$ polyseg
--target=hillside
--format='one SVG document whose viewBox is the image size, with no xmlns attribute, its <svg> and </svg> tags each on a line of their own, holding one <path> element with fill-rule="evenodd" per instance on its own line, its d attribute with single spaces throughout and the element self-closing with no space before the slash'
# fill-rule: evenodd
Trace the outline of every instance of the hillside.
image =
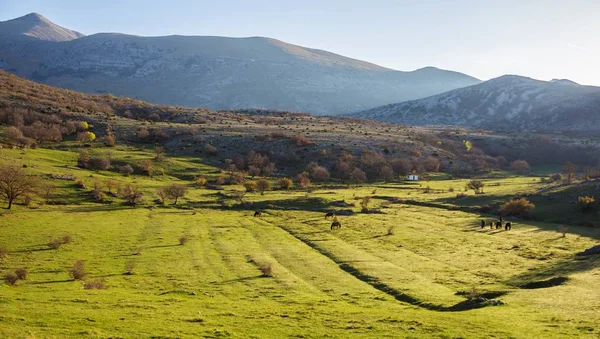
<svg viewBox="0 0 600 339">
<path fill-rule="evenodd" d="M 538 130 L 600 130 L 600 87 L 583 86 L 565 79 L 548 82 L 512 75 L 507 75 L 478 84 L 422 99 L 384 106 L 358 113 L 354 116 L 390 122 L 414 125 L 453 125 L 499 129 Z"/>
<path fill-rule="evenodd" d="M 46 24 L 43 33 L 36 33 L 29 28 L 32 21 L 50 22 L 38 15 L 29 15 L 24 17 L 0 23 L 0 32 L 20 32 L 0 41 L 0 67 L 18 75 L 54 86 L 90 93 L 108 93 L 136 98 L 160 104 L 206 107 L 213 109 L 259 108 L 300 111 L 321 114 L 335 114 L 352 112 L 398 101 L 415 99 L 478 83 L 477 79 L 463 74 L 430 67 L 410 72 L 401 72 L 320 50 L 297 46 L 273 39 L 260 37 L 234 38 L 207 36 L 180 36 L 146 37 L 107 33 L 75 38 L 59 26 Z"/>
</svg>

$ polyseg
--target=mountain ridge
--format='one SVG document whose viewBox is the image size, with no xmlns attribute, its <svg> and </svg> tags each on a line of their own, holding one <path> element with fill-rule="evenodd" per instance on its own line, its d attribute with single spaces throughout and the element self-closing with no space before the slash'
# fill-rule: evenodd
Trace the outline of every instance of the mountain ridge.
<svg viewBox="0 0 600 339">
<path fill-rule="evenodd" d="M 31 45 L 31 39 L 16 39 L 4 45 L 0 40 L 0 67 L 17 75 L 53 86 L 91 93 L 109 93 L 136 98 L 160 104 L 221 109 L 260 108 L 309 112 L 315 114 L 334 114 L 347 113 L 399 101 L 419 98 L 478 83 L 478 79 L 464 74 L 430 67 L 408 72 L 398 71 L 326 51 L 290 44 L 277 39 L 262 37 L 236 38 L 209 36 L 190 36 L 176 35 L 157 37 L 145 37 L 116 33 L 98 33 L 69 40 L 55 41 L 41 40 Z M 5 27 L 6 22 L 0 22 L 0 32 Z"/>
<path fill-rule="evenodd" d="M 453 125 L 473 127 L 530 129 L 600 130 L 600 87 L 586 86 L 564 81 L 543 81 L 516 75 L 505 75 L 478 84 L 453 90 L 421 99 L 413 100 L 382 106 L 350 115 L 369 119 L 413 125 Z"/>
</svg>

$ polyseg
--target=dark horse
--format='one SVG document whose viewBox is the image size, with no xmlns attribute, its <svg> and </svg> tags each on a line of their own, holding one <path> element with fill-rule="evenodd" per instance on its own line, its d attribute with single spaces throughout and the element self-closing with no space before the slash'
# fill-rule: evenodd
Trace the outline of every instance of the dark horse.
<svg viewBox="0 0 600 339">
<path fill-rule="evenodd" d="M 260 217 L 262 213 L 261 211 L 255 211 L 254 213 L 254 217 Z"/>
<path fill-rule="evenodd" d="M 511 222 L 506 222 L 505 226 L 505 230 L 511 230 L 512 226 Z"/>
<path fill-rule="evenodd" d="M 338 229 L 342 228 L 341 227 L 341 223 L 338 221 L 333 221 L 331 225 L 331 230 Z"/>
<path fill-rule="evenodd" d="M 332 212 L 327 212 L 325 216 L 325 219 L 328 219 L 329 217 L 333 218 L 334 217 L 334 213 Z"/>
<path fill-rule="evenodd" d="M 495 225 L 496 230 L 497 229 L 501 229 L 502 227 L 502 223 L 501 221 L 497 221 Z"/>
<path fill-rule="evenodd" d="M 482 219 L 480 224 L 482 229 L 484 228 L 486 223 L 485 220 Z"/>
</svg>

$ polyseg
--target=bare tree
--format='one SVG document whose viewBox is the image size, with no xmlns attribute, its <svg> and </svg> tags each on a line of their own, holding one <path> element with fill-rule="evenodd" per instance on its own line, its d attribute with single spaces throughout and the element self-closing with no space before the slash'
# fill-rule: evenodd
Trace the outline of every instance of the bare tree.
<svg viewBox="0 0 600 339">
<path fill-rule="evenodd" d="M 257 186 L 257 190 L 263 195 L 266 190 L 270 189 L 271 186 L 269 181 L 265 179 L 260 179 L 256 181 Z"/>
<path fill-rule="evenodd" d="M 8 201 L 8 209 L 10 209 L 15 199 L 35 193 L 38 185 L 37 178 L 26 173 L 21 166 L 7 165 L 5 166 L 0 166 L 0 196 Z"/>
<path fill-rule="evenodd" d="M 47 181 L 40 182 L 38 187 L 39 195 L 44 198 L 45 202 L 49 203 L 51 199 L 51 197 L 56 187 L 46 180 Z"/>
<path fill-rule="evenodd" d="M 482 181 L 476 180 L 471 180 L 466 184 L 466 188 L 468 189 L 472 189 L 473 190 L 475 194 L 479 194 L 483 193 L 483 188 L 485 185 Z"/>
<path fill-rule="evenodd" d="M 564 170 L 566 177 L 568 183 L 572 183 L 573 180 L 577 171 L 577 166 L 572 163 L 569 160 L 564 167 Z"/>
<path fill-rule="evenodd" d="M 180 184 L 173 184 L 167 187 L 166 186 L 165 192 L 168 198 L 174 199 L 174 205 L 176 205 L 177 204 L 178 198 L 184 197 L 187 193 L 188 192 L 188 188 L 184 185 Z"/>
</svg>

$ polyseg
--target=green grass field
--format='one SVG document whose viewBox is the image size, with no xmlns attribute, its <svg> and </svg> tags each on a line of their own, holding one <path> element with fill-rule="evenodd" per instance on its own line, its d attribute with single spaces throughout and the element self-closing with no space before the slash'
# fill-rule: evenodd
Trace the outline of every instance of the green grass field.
<svg viewBox="0 0 600 339">
<path fill-rule="evenodd" d="M 30 206 L 19 205 L 0 212 L 0 245 L 9 250 L 6 258 L 0 262 L 0 272 L 6 273 L 22 266 L 29 270 L 29 278 L 14 285 L 0 284 L 0 336 L 8 338 L 123 337 L 345 338 L 350 337 L 379 338 L 600 338 L 600 257 L 575 258 L 575 253 L 599 243 L 599 229 L 572 226 L 564 239 L 558 232 L 559 224 L 515 220 L 511 231 L 480 229 L 479 220 L 493 217 L 450 207 L 480 206 L 539 189 L 540 178 L 499 176 L 486 180 L 485 194 L 456 199 L 456 193 L 463 190 L 466 181 L 432 177 L 429 181 L 417 183 L 387 183 L 341 188 L 316 187 L 312 192 L 276 190 L 246 194 L 247 207 L 240 206 L 230 195 L 241 186 L 225 186 L 225 192 L 193 187 L 191 180 L 194 176 L 216 177 L 217 169 L 200 164 L 197 158 L 173 157 L 154 165 L 165 174 L 124 177 L 114 172 L 93 172 L 75 167 L 77 152 L 42 149 L 30 150 L 0 150 L 1 163 L 26 164 L 31 173 L 72 175 L 90 184 L 96 179 L 112 178 L 137 184 L 145 191 L 145 203 L 136 207 L 123 206 L 119 198 L 107 203 L 91 202 L 88 190 L 76 188 L 73 181 L 51 180 L 59 188 L 52 199 L 61 204 L 43 204 L 37 200 Z M 176 206 L 159 206 L 153 202 L 155 188 L 175 182 L 190 184 L 190 193 Z M 75 260 L 84 260 L 88 279 L 103 278 L 108 288 L 99 290 L 84 289 L 81 281 L 72 280 L 68 271 Z M 324 215 L 339 199 L 355 204 L 353 216 L 338 216 L 343 228 L 332 232 Z M 151 153 L 133 148 L 116 148 L 110 158 L 136 160 L 153 157 Z M 520 286 L 557 277 L 568 278 L 563 284 L 545 288 L 524 288 Z M 382 213 L 363 214 L 356 197 L 373 196 L 371 205 Z M 464 293 L 503 301 L 499 306 L 469 302 Z M 68 234 L 73 240 L 57 249 L 49 249 L 48 242 Z M 272 277 L 264 277 L 258 266 L 271 264 Z M 436 207 L 401 203 L 405 200 L 433 203 Z M 265 208 L 262 217 L 252 217 L 255 209 Z M 132 274 L 126 274 L 125 264 L 136 265 Z M 182 246 L 178 241 L 182 235 L 190 240 Z M 431 193 L 422 192 L 429 185 Z"/>
</svg>

